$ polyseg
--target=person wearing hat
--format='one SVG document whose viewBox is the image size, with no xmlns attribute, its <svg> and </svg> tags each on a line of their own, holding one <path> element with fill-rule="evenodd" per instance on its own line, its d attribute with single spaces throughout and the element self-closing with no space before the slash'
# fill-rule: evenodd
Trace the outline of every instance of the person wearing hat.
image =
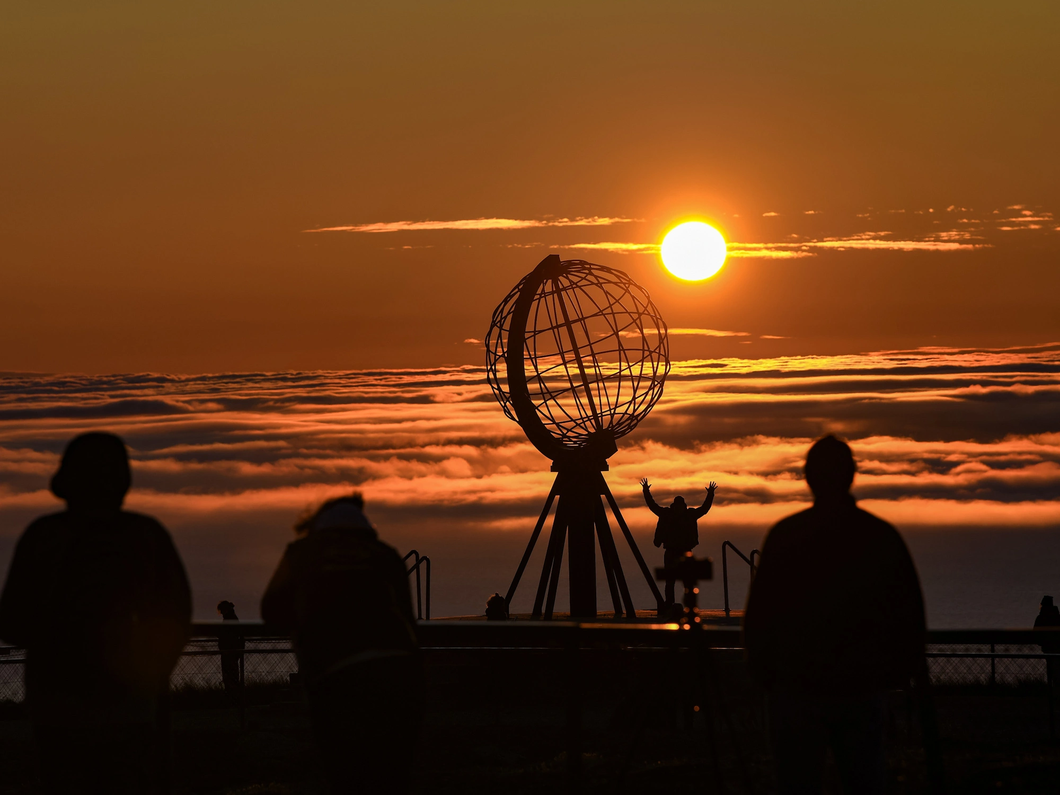
<svg viewBox="0 0 1060 795">
<path fill-rule="evenodd" d="M 242 634 L 226 627 L 222 627 L 218 635 L 218 648 L 221 653 L 221 661 L 222 681 L 226 695 L 232 697 L 239 695 L 241 685 L 240 676 L 240 659 L 245 649 L 245 640 Z M 224 600 L 217 604 L 217 611 L 221 616 L 223 622 L 238 622 L 238 617 L 235 611 L 234 603 Z"/>
<path fill-rule="evenodd" d="M 356 494 L 328 501 L 295 526 L 300 537 L 288 546 L 262 598 L 261 615 L 266 624 L 291 635 L 309 700 L 314 733 L 334 793 L 406 791 L 421 715 L 422 670 L 407 572 L 398 552 L 382 541 L 364 513 L 363 497 Z"/>
<path fill-rule="evenodd" d="M 1050 633 L 1057 637 L 1041 644 L 1042 652 L 1048 654 L 1060 654 L 1060 609 L 1055 605 L 1052 595 L 1044 595 L 1041 601 L 1039 613 L 1034 622 L 1034 628 L 1059 628 Z M 1046 659 L 1047 682 L 1053 689 L 1060 689 L 1060 657 L 1050 657 Z"/>
<path fill-rule="evenodd" d="M 887 778 L 884 748 L 885 691 L 907 685 L 923 664 L 926 633 L 923 599 L 915 566 L 901 536 L 892 525 L 859 508 L 849 491 L 857 468 L 849 445 L 833 436 L 823 437 L 810 448 L 803 471 L 814 498 L 813 507 L 783 519 L 769 531 L 749 594 L 743 622 L 744 645 L 752 675 L 767 692 L 771 734 L 780 794 L 821 792 L 827 748 L 831 748 L 845 793 L 883 794 Z"/>
<path fill-rule="evenodd" d="M 66 502 L 66 510 L 39 518 L 27 528 L 17 545 L 0 601 L 0 639 L 27 649 L 25 676 L 26 702 L 40 758 L 44 790 L 49 793 L 90 792 L 128 793 L 149 791 L 153 786 L 156 729 L 163 710 L 160 698 L 190 632 L 191 596 L 183 565 L 166 529 L 153 518 L 121 509 L 132 480 L 124 442 L 109 433 L 87 433 L 70 441 L 50 485 L 53 494 Z"/>
</svg>

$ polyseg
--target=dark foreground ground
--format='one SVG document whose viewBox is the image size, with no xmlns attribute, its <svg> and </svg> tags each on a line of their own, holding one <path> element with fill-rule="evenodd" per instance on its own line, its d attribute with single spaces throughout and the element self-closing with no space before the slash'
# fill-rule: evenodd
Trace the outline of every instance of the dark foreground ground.
<svg viewBox="0 0 1060 795">
<path fill-rule="evenodd" d="M 583 705 L 584 768 L 578 791 L 609 793 L 699 792 L 766 793 L 773 791 L 762 696 L 747 680 L 738 651 L 718 651 L 703 672 L 709 699 L 699 697 L 691 655 L 666 651 L 584 652 L 583 677 L 573 683 L 559 652 L 505 650 L 429 652 L 426 716 L 414 765 L 415 791 L 427 793 L 558 793 L 567 789 L 566 728 L 568 698 L 574 693 Z M 240 729 L 239 713 L 218 691 L 186 691 L 173 696 L 173 792 L 227 795 L 327 793 L 312 743 L 303 697 L 296 687 L 275 685 L 248 690 L 247 729 Z M 950 793 L 1060 793 L 1060 745 L 1049 740 L 1049 713 L 1043 684 L 1012 687 L 975 686 L 935 691 L 943 744 Z M 894 793 L 925 793 L 925 767 L 917 705 L 906 693 L 895 692 L 890 699 L 890 773 Z M 0 722 L 0 790 L 11 794 L 35 792 L 35 765 L 29 727 L 18 708 L 4 710 Z M 722 790 L 718 789 L 710 752 L 711 734 L 720 759 Z"/>
</svg>

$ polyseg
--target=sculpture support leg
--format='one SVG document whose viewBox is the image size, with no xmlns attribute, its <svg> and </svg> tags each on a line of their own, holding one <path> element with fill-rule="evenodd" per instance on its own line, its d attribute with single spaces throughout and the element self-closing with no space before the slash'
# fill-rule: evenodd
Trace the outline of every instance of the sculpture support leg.
<svg viewBox="0 0 1060 795">
<path fill-rule="evenodd" d="M 656 600 L 658 609 L 662 609 L 664 605 L 663 598 L 644 560 L 612 494 L 605 480 L 601 477 L 604 493 L 627 542 Z"/>
<path fill-rule="evenodd" d="M 534 549 L 557 493 L 558 487 L 558 475 L 554 482 L 515 575 L 505 598 L 506 608 L 510 609 L 510 604 Z"/>
<path fill-rule="evenodd" d="M 625 607 L 625 615 L 629 618 L 636 618 L 635 609 L 624 574 L 616 545 L 606 515 L 602 500 L 599 503 L 599 513 L 598 528 L 601 550 L 605 560 L 609 557 L 619 595 Z M 616 610 L 616 617 L 622 613 L 619 601 L 615 598 Z"/>
<path fill-rule="evenodd" d="M 558 569 L 559 564 L 557 558 L 561 559 L 564 534 L 563 530 L 565 521 L 563 517 L 564 506 L 562 498 L 558 503 L 551 530 L 533 609 L 532 618 L 540 618 L 542 614 L 542 608 L 553 568 Z"/>
<path fill-rule="evenodd" d="M 566 512 L 568 535 L 568 565 L 571 617 L 595 620 L 597 616 L 595 519 L 594 502 L 599 503 L 599 496 L 591 479 L 579 472 L 567 479 L 561 490 L 561 501 L 567 501 Z"/>
<path fill-rule="evenodd" d="M 598 499 L 595 506 L 596 512 L 596 531 L 600 549 L 602 561 L 610 594 L 615 611 L 615 618 L 623 616 L 623 607 L 617 583 L 615 567 L 617 563 L 607 543 L 607 538 L 610 534 L 602 502 Z"/>
<path fill-rule="evenodd" d="M 564 516 L 564 522 L 553 527 L 553 535 L 558 538 L 553 559 L 544 618 L 551 621 L 553 615 L 562 561 L 564 544 L 567 528 Z"/>
</svg>

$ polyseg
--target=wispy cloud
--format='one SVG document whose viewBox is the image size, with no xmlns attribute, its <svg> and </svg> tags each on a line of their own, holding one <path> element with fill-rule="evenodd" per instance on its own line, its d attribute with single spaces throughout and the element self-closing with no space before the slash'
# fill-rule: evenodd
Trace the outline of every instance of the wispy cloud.
<svg viewBox="0 0 1060 795">
<path fill-rule="evenodd" d="M 620 242 L 600 242 L 598 243 L 579 243 L 554 245 L 550 248 L 563 249 L 574 249 L 597 250 L 626 254 L 631 253 L 658 253 L 660 249 L 660 244 Z"/>
<path fill-rule="evenodd" d="M 750 332 L 720 330 L 716 329 L 702 328 L 678 328 L 668 328 L 668 334 L 672 336 L 693 336 L 716 337 L 745 337 L 750 336 Z M 656 329 L 652 328 L 646 328 L 643 332 L 639 331 L 625 331 L 619 332 L 620 336 L 627 338 L 639 338 L 644 335 L 649 335 L 658 333 Z"/>
<path fill-rule="evenodd" d="M 619 217 L 594 217 L 531 219 L 486 218 L 444 221 L 406 221 L 380 222 L 309 229 L 302 231 L 309 232 L 337 232 L 382 233 L 413 231 L 432 231 L 449 230 L 468 231 L 491 230 L 514 230 L 550 227 L 607 226 L 632 222 L 638 219 Z"/>
</svg>

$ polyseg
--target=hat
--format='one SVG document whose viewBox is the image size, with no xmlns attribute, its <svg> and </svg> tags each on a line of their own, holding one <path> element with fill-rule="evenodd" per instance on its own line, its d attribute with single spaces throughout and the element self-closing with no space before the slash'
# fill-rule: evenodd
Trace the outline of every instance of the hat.
<svg viewBox="0 0 1060 795">
<path fill-rule="evenodd" d="M 317 530 L 334 528 L 353 529 L 365 529 L 374 530 L 372 525 L 359 506 L 352 500 L 342 499 L 323 509 L 313 520 L 313 529 Z"/>
</svg>

